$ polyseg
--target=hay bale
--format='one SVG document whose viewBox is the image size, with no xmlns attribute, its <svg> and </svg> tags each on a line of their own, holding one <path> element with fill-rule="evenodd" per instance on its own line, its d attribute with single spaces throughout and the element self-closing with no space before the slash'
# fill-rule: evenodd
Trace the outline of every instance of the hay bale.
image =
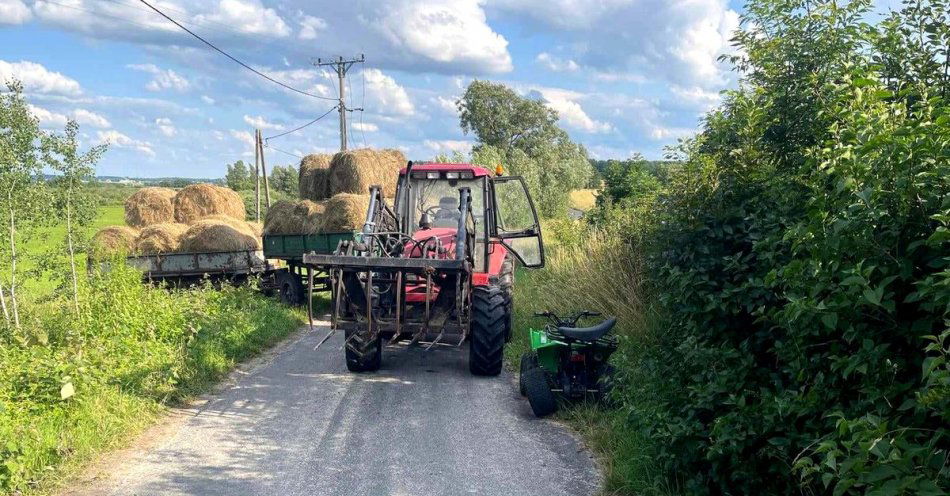
<svg viewBox="0 0 950 496">
<path fill-rule="evenodd" d="M 195 253 L 256 250 L 261 248 L 261 240 L 248 231 L 236 228 L 229 223 L 208 219 L 196 221 L 181 236 L 178 251 L 184 253 Z"/>
<path fill-rule="evenodd" d="M 210 184 L 197 184 L 186 186 L 175 195 L 174 202 L 175 219 L 180 223 L 190 224 L 201 219 L 218 214 L 225 215 L 243 221 L 246 214 L 243 200 L 239 194 L 227 188 Z"/>
<path fill-rule="evenodd" d="M 227 215 L 219 214 L 215 214 L 198 219 L 195 221 L 206 220 L 210 220 L 221 223 L 227 224 L 240 231 L 253 234 L 253 231 L 250 227 L 247 222 L 235 218 Z"/>
<path fill-rule="evenodd" d="M 253 221 L 248 221 L 247 224 L 248 227 L 251 231 L 254 236 L 259 237 L 263 236 L 263 224 L 259 222 Z"/>
<path fill-rule="evenodd" d="M 107 226 L 96 233 L 90 241 L 89 255 L 94 259 L 104 259 L 116 256 L 125 256 L 135 253 L 135 245 L 138 234 L 137 230 L 133 228 L 125 226 Z"/>
<path fill-rule="evenodd" d="M 340 193 L 333 196 L 324 203 L 325 211 L 323 215 L 323 222 L 322 229 L 326 232 L 347 231 L 358 230 L 362 228 L 365 221 L 369 203 L 369 194 L 356 194 Z"/>
<path fill-rule="evenodd" d="M 176 252 L 179 248 L 180 238 L 189 226 L 182 224 L 169 222 L 169 223 L 154 224 L 144 228 L 139 234 L 135 242 L 135 247 L 137 252 L 145 255 L 152 255 Z"/>
<path fill-rule="evenodd" d="M 325 208 L 323 203 L 305 200 L 295 202 L 289 201 L 280 201 L 272 205 L 266 214 L 263 232 L 267 234 L 315 234 L 323 231 L 323 219 Z"/>
<path fill-rule="evenodd" d="M 304 157 L 301 162 L 299 168 L 299 198 L 314 201 L 320 201 L 324 200 L 330 196 L 329 187 L 330 168 L 332 156 L 325 154 L 311 154 Z"/>
<path fill-rule="evenodd" d="M 384 197 L 394 197 L 399 170 L 406 165 L 405 156 L 398 150 L 387 149 L 383 150 L 361 149 L 344 152 L 340 152 L 334 155 L 330 166 L 329 195 L 335 195 L 341 193 L 368 194 L 370 185 L 381 185 Z"/>
<path fill-rule="evenodd" d="M 173 202 L 176 192 L 172 188 L 154 187 L 147 187 L 134 192 L 126 201 L 124 207 L 126 224 L 133 227 L 140 228 L 154 224 L 170 222 L 174 221 L 174 206 Z"/>
</svg>

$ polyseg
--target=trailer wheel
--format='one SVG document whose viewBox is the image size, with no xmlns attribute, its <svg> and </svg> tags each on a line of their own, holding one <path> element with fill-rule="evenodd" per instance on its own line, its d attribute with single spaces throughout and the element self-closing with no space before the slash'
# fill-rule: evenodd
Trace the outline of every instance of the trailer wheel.
<svg viewBox="0 0 950 496">
<path fill-rule="evenodd" d="M 470 372 L 475 375 L 491 376 L 500 374 L 502 367 L 504 346 L 506 339 L 506 328 L 509 317 L 508 305 L 503 290 L 495 286 L 479 286 L 474 288 L 472 302 L 472 316 L 469 358 Z"/>
<path fill-rule="evenodd" d="M 377 333 L 375 339 L 366 339 L 357 331 L 346 330 L 345 337 L 347 343 L 345 347 L 345 356 L 347 369 L 352 372 L 370 372 L 378 370 L 381 366 L 382 352 L 382 340 L 381 335 Z"/>
<path fill-rule="evenodd" d="M 300 277 L 295 273 L 290 270 L 281 270 L 276 275 L 276 283 L 279 299 L 282 303 L 293 306 L 297 306 L 302 305 L 305 301 L 305 289 Z"/>
<path fill-rule="evenodd" d="M 533 412 L 536 417 L 543 417 L 554 413 L 557 409 L 557 403 L 556 398 L 547 380 L 547 375 L 543 369 L 539 368 L 535 368 L 528 371 L 525 376 L 525 383 L 526 395 Z"/>
</svg>

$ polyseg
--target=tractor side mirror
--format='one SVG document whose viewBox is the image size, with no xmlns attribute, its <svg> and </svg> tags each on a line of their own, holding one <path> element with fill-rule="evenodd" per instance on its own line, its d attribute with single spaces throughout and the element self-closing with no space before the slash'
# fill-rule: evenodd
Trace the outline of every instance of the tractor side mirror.
<svg viewBox="0 0 950 496">
<path fill-rule="evenodd" d="M 493 212 L 492 235 L 500 239 L 507 248 L 514 253 L 523 265 L 530 268 L 539 268 L 544 266 L 544 250 L 540 224 L 534 205 L 523 178 L 516 176 L 504 176 L 491 178 L 493 196 Z"/>
</svg>

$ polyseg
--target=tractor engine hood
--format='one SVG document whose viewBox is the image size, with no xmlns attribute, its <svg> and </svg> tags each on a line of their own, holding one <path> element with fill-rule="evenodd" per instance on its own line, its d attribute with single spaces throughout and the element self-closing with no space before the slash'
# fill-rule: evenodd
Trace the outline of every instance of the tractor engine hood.
<svg viewBox="0 0 950 496">
<path fill-rule="evenodd" d="M 437 244 L 433 241 L 426 243 L 425 240 L 435 237 L 441 242 L 441 245 L 446 251 L 434 258 L 451 259 L 455 258 L 455 249 L 457 228 L 431 228 L 416 231 L 412 236 L 419 244 L 408 244 L 405 249 L 404 255 L 411 258 L 420 258 L 424 255 L 420 251 L 424 245 L 428 248 Z"/>
</svg>

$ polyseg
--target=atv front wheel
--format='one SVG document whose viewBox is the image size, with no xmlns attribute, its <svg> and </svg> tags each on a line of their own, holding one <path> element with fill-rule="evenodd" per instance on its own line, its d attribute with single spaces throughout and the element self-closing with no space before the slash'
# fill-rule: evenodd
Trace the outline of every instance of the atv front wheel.
<svg viewBox="0 0 950 496">
<path fill-rule="evenodd" d="M 471 373 L 475 375 L 490 376 L 497 375 L 501 372 L 506 333 L 506 324 L 508 317 L 508 311 L 507 302 L 503 290 L 495 286 L 479 286 L 474 288 L 472 299 L 472 321 L 471 325 L 469 363 Z"/>
<path fill-rule="evenodd" d="M 346 342 L 345 349 L 345 357 L 348 370 L 352 372 L 370 372 L 378 370 L 381 364 L 382 341 L 381 336 L 377 333 L 375 338 L 366 338 L 356 331 L 346 330 L 345 335 Z"/>
<path fill-rule="evenodd" d="M 557 409 L 557 402 L 554 393 L 549 385 L 546 372 L 540 368 L 535 368 L 528 371 L 525 375 L 525 383 L 526 395 L 533 412 L 536 417 L 543 417 L 554 413 Z"/>
<path fill-rule="evenodd" d="M 527 372 L 532 369 L 539 367 L 536 353 L 532 352 L 525 352 L 521 358 L 519 374 L 519 391 L 522 396 L 526 395 L 525 377 Z"/>
</svg>

